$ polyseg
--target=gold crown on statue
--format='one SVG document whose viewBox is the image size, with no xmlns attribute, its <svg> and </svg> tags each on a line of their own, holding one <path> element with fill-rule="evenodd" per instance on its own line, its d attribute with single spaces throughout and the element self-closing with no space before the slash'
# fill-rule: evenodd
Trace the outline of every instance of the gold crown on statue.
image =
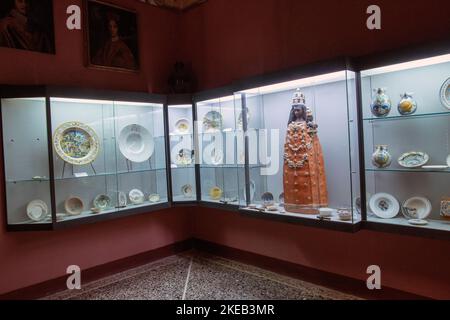
<svg viewBox="0 0 450 320">
<path fill-rule="evenodd" d="M 306 98 L 304 94 L 299 90 L 301 89 L 296 89 L 296 90 L 293 96 L 292 104 L 294 105 L 298 105 L 302 104 L 305 105 L 306 103 Z"/>
</svg>

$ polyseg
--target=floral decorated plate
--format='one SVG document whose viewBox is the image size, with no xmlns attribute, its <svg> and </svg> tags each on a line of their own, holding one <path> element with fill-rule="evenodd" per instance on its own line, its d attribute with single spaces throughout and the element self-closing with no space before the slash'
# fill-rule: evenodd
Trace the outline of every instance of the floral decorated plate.
<svg viewBox="0 0 450 320">
<path fill-rule="evenodd" d="M 55 130 L 53 137 L 53 145 L 58 156 L 64 161 L 73 165 L 87 165 L 95 160 L 99 152 L 99 140 L 97 135 L 92 128 L 80 122 L 73 121 L 64 123 Z"/>
<path fill-rule="evenodd" d="M 188 165 L 192 164 L 193 161 L 192 150 L 183 148 L 183 149 L 178 150 L 173 156 L 175 160 L 175 164 L 178 165 Z"/>
<path fill-rule="evenodd" d="M 119 138 L 119 148 L 124 157 L 129 160 L 133 162 L 139 163 L 147 161 L 153 154 L 155 146 L 153 137 L 149 131 L 141 125 L 136 124 L 132 124 L 123 128 L 120 133 Z"/>
<path fill-rule="evenodd" d="M 109 196 L 105 195 L 97 195 L 93 202 L 94 206 L 94 208 L 101 210 L 105 210 L 111 207 L 111 200 Z"/>
<path fill-rule="evenodd" d="M 403 215 L 408 219 L 426 219 L 431 214 L 432 210 L 432 205 L 430 201 L 426 198 L 422 197 L 413 197 L 408 199 L 403 203 L 402 210 Z"/>
<path fill-rule="evenodd" d="M 179 134 L 184 134 L 189 133 L 190 127 L 189 120 L 184 118 L 179 120 L 178 120 L 175 125 L 175 132 Z"/>
<path fill-rule="evenodd" d="M 411 152 L 405 153 L 398 159 L 398 163 L 403 167 L 408 168 L 416 168 L 421 167 L 426 164 L 429 160 L 429 156 L 426 153 L 413 151 Z"/>
<path fill-rule="evenodd" d="M 370 198 L 369 205 L 370 210 L 378 217 L 384 219 L 390 219 L 396 217 L 400 210 L 400 205 L 397 199 L 391 195 L 386 193 L 379 193 L 374 195 Z"/>
<path fill-rule="evenodd" d="M 450 110 L 450 78 L 448 78 L 444 83 L 441 88 L 440 93 L 440 99 L 443 106 Z"/>
<path fill-rule="evenodd" d="M 223 192 L 221 188 L 217 187 L 212 187 L 209 191 L 210 198 L 213 200 L 220 200 L 222 196 Z"/>
<path fill-rule="evenodd" d="M 84 203 L 83 202 L 80 198 L 76 197 L 69 197 L 65 202 L 65 209 L 68 215 L 80 215 L 83 211 L 84 207 Z"/>
<path fill-rule="evenodd" d="M 149 201 L 152 203 L 156 203 L 160 201 L 160 195 L 158 194 L 151 194 L 149 197 Z"/>
<path fill-rule="evenodd" d="M 182 186 L 181 190 L 184 197 L 187 198 L 192 198 L 193 196 L 193 187 L 189 184 L 185 184 L 187 185 Z"/>
<path fill-rule="evenodd" d="M 204 116 L 203 120 L 204 132 L 210 133 L 213 132 L 217 132 L 221 130 L 222 128 L 222 121 L 223 121 L 221 113 L 217 111 L 210 111 Z"/>
<path fill-rule="evenodd" d="M 134 189 L 129 192 L 129 198 L 131 203 L 134 204 L 142 204 L 144 201 L 144 196 L 143 192 L 138 189 Z"/>
<path fill-rule="evenodd" d="M 34 200 L 29 203 L 28 204 L 26 209 L 27 213 L 27 216 L 32 220 L 36 222 L 39 222 L 45 219 L 48 215 L 48 208 L 45 202 L 41 200 Z"/>
</svg>

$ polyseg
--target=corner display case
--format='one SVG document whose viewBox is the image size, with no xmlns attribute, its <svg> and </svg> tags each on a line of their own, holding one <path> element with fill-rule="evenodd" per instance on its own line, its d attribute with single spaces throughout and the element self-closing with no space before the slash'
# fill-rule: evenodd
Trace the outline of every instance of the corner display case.
<svg viewBox="0 0 450 320">
<path fill-rule="evenodd" d="M 268 78 L 255 78 L 239 85 L 245 89 L 235 93 L 235 102 L 238 121 L 245 131 L 245 182 L 241 189 L 240 204 L 241 212 L 250 215 L 352 232 L 356 230 L 356 224 L 361 221 L 359 186 L 359 161 L 356 81 L 355 72 L 348 70 L 346 60 L 338 60 L 306 67 L 286 73 L 276 74 Z"/>
<path fill-rule="evenodd" d="M 31 230 L 48 229 L 101 220 L 160 209 L 168 206 L 168 189 L 166 181 L 166 145 L 164 121 L 164 97 L 150 95 L 53 87 L 3 87 L 1 104 L 4 164 L 5 169 L 7 222 L 9 230 Z"/>
<path fill-rule="evenodd" d="M 200 203 L 208 206 L 228 209 L 237 210 L 239 205 L 239 178 L 243 179 L 243 174 L 244 168 L 243 163 L 238 163 L 239 158 L 238 151 L 241 150 L 241 160 L 244 150 L 243 145 L 238 146 L 238 141 L 244 141 L 236 137 L 242 132 L 237 126 L 237 120 L 235 110 L 234 98 L 232 89 L 225 88 L 217 91 L 198 94 L 195 98 L 196 134 L 196 150 L 198 150 L 196 157 L 196 162 L 198 165 L 198 172 Z"/>
<path fill-rule="evenodd" d="M 192 97 L 190 96 L 169 96 L 168 101 L 168 123 L 170 147 L 171 171 L 172 202 L 175 204 L 195 204 L 197 200 L 196 169 L 195 164 L 194 129 Z"/>
<path fill-rule="evenodd" d="M 367 207 L 367 227 L 378 228 L 397 230 L 410 230 L 414 233 L 433 230 L 440 232 L 450 231 L 450 75 L 450 53 L 427 58 L 388 65 L 380 65 L 375 68 L 361 71 L 361 80 L 365 159 L 365 183 Z"/>
</svg>

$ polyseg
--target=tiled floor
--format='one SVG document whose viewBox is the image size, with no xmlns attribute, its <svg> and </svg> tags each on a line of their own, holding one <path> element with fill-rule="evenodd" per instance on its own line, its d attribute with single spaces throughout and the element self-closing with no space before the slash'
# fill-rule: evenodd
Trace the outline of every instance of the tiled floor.
<svg viewBox="0 0 450 320">
<path fill-rule="evenodd" d="M 81 290 L 73 291 L 66 291 L 44 298 L 52 299 L 103 300 L 107 299 L 118 300 L 169 300 L 178 299 L 195 300 L 199 299 L 214 300 L 243 300 L 276 299 L 289 300 L 358 299 L 355 297 L 271 272 L 258 268 L 222 258 L 196 252 L 192 252 L 170 257 L 83 285 Z"/>
</svg>

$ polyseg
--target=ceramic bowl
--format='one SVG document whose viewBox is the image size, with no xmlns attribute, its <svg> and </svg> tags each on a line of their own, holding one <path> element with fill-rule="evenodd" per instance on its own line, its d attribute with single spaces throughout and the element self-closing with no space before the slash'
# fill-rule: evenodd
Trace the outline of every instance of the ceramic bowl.
<svg viewBox="0 0 450 320">
<path fill-rule="evenodd" d="M 322 217 L 331 217 L 334 211 L 333 209 L 329 208 L 320 208 L 319 211 L 319 216 Z"/>
<path fill-rule="evenodd" d="M 405 153 L 399 157 L 398 162 L 400 166 L 407 168 L 418 168 L 425 165 L 429 160 L 429 156 L 425 153 L 421 152 L 411 151 L 412 152 Z"/>
<path fill-rule="evenodd" d="M 105 195 L 99 195 L 93 200 L 94 208 L 96 208 L 100 210 L 105 210 L 111 207 L 111 200 L 109 196 Z"/>
<path fill-rule="evenodd" d="M 65 209 L 68 215 L 79 215 L 83 212 L 84 204 L 82 200 L 80 198 L 76 197 L 69 197 L 65 202 Z"/>
<path fill-rule="evenodd" d="M 426 219 L 431 214 L 432 208 L 431 202 L 427 199 L 423 197 L 413 197 L 403 202 L 402 211 L 403 215 L 408 219 Z"/>
<path fill-rule="evenodd" d="M 352 220 L 352 214 L 351 209 L 345 208 L 341 208 L 337 210 L 337 213 L 340 220 L 344 221 L 348 221 Z"/>
<path fill-rule="evenodd" d="M 274 198 L 273 194 L 269 192 L 265 192 L 261 197 L 262 201 L 263 201 L 263 205 L 266 207 L 270 207 L 274 205 Z"/>
<path fill-rule="evenodd" d="M 149 197 L 149 201 L 152 203 L 156 203 L 160 201 L 160 195 L 158 194 L 151 194 Z"/>
<path fill-rule="evenodd" d="M 27 215 L 32 221 L 39 222 L 43 220 L 47 217 L 49 212 L 47 206 L 45 202 L 41 200 L 34 200 L 29 203 L 28 204 L 26 209 L 27 213 Z"/>
</svg>

